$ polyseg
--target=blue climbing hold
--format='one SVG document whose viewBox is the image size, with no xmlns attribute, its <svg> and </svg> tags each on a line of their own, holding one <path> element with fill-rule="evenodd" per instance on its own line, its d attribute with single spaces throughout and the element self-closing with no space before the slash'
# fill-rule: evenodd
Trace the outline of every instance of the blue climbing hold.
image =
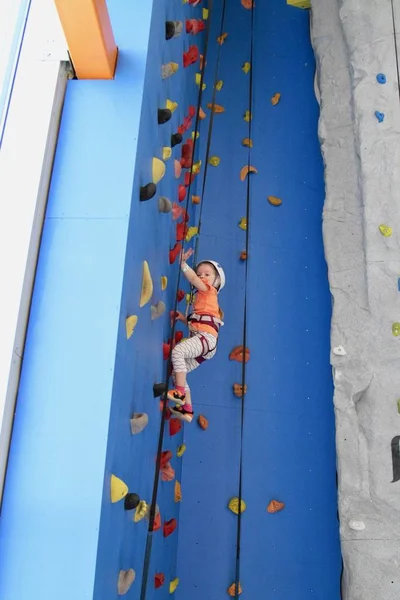
<svg viewBox="0 0 400 600">
<path fill-rule="evenodd" d="M 381 84 L 385 84 L 387 80 L 386 81 L 386 76 L 382 73 L 378 73 L 376 77 L 378 83 Z"/>
<path fill-rule="evenodd" d="M 376 111 L 375 110 L 375 115 L 379 123 L 382 123 L 384 121 L 384 117 L 385 117 L 384 113 L 383 113 Z"/>
<path fill-rule="evenodd" d="M 400 291 L 400 276 L 398 279 L 398 291 Z"/>
</svg>

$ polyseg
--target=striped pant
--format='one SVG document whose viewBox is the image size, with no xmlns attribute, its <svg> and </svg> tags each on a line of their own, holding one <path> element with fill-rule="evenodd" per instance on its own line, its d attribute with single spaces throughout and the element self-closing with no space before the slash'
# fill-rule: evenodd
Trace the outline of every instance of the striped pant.
<svg viewBox="0 0 400 600">
<path fill-rule="evenodd" d="M 177 344 L 174 348 L 171 356 L 173 367 L 172 378 L 175 373 L 189 373 L 198 367 L 200 363 L 195 359 L 207 353 L 203 358 L 207 360 L 211 359 L 216 353 L 217 338 L 211 334 L 204 332 L 200 333 L 202 334 L 196 333 L 189 338 Z M 189 391 L 189 387 L 186 382 L 185 388 Z M 201 337 L 206 341 L 205 346 L 203 343 Z"/>
</svg>

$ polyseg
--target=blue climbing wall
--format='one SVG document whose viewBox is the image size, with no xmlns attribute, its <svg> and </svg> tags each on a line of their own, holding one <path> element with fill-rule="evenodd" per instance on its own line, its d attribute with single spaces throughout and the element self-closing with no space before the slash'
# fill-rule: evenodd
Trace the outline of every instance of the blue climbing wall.
<svg viewBox="0 0 400 600">
<path fill-rule="evenodd" d="M 0 525 L 0 599 L 17 600 L 39 594 L 42 600 L 115 599 L 119 569 L 134 568 L 137 577 L 126 598 L 139 599 L 148 522 L 134 523 L 122 502 L 110 504 L 110 477 L 112 472 L 149 503 L 151 499 L 161 414 L 158 400 L 152 398 L 152 385 L 166 376 L 161 346 L 170 333 L 168 310 L 174 306 L 178 264 L 169 265 L 169 250 L 175 245 L 176 221 L 157 210 L 160 195 L 178 203 L 178 185 L 184 182 L 174 176 L 174 160 L 180 158 L 181 146 L 175 146 L 154 199 L 140 204 L 138 188 L 151 180 L 151 158 L 160 156 L 198 96 L 195 78 L 199 65 L 182 68 L 182 54 L 193 43 L 204 49 L 204 34 L 164 40 L 164 21 L 202 17 L 202 7 L 162 0 L 153 9 L 151 0 L 133 6 L 126 0 L 115 0 L 108 6 L 120 54 L 116 76 L 113 82 L 70 81 L 68 85 L 38 267 Z M 248 364 L 243 447 L 244 498 L 248 506 L 242 521 L 241 576 L 244 597 L 338 600 L 341 568 L 336 513 L 334 430 L 329 352 L 330 303 L 321 236 L 323 174 L 317 135 L 318 108 L 313 93 L 314 64 L 308 33 L 308 13 L 286 6 L 283 0 L 256 5 L 254 44 L 253 164 L 259 172 L 251 178 L 250 249 L 248 292 L 248 344 L 252 355 Z M 179 527 L 169 538 L 154 532 L 146 599 L 169 597 L 169 582 L 179 576 L 176 599 L 219 599 L 235 578 L 236 517 L 226 508 L 230 498 L 237 495 L 240 440 L 240 401 L 232 393 L 232 384 L 240 381 L 240 365 L 227 359 L 232 348 L 242 342 L 244 286 L 244 263 L 239 260 L 246 234 L 237 225 L 245 213 L 246 185 L 238 177 L 247 160 L 247 149 L 240 144 L 249 131 L 243 116 L 249 101 L 249 76 L 240 69 L 250 54 L 250 13 L 237 1 L 227 3 L 219 76 L 225 83 L 216 100 L 226 111 L 215 116 L 210 153 L 221 158 L 220 166 L 208 168 L 198 258 L 214 258 L 224 264 L 228 282 L 220 297 L 225 319 L 217 356 L 190 377 L 196 412 L 207 416 L 210 427 L 204 432 L 194 423 L 172 437 L 166 422 L 163 448 L 174 452 L 171 464 L 182 487 L 183 503 L 174 502 L 174 481 L 160 481 L 157 501 L 163 522 L 176 517 Z M 204 159 L 217 49 L 222 3 L 214 0 L 203 107 L 208 117 L 202 122 L 196 159 Z M 143 260 L 148 261 L 154 284 L 152 303 L 164 300 L 168 311 L 159 320 L 151 321 L 149 304 L 139 309 Z M 140 434 L 132 437 L 129 420 L 134 412 L 147 412 L 150 425 Z M 167 98 L 179 104 L 169 123 L 157 126 L 157 108 L 163 108 Z M 162 81 L 159 67 L 172 61 L 180 65 L 178 73 Z M 125 319 L 134 313 L 140 318 L 132 338 L 126 340 Z M 285 502 L 285 510 L 272 516 L 265 511 L 271 498 Z M 267 194 L 283 198 L 279 209 L 267 203 Z M 154 574 L 164 573 L 165 584 L 155 591 Z M 190 193 L 200 193 L 203 174 L 199 174 Z M 200 213 L 190 205 L 190 225 L 195 225 Z M 188 450 L 179 460 L 176 449 L 184 440 Z M 269 100 L 276 91 L 283 95 L 275 108 Z M 168 276 L 168 288 L 161 292 L 162 275 Z M 194 126 L 194 119 L 183 139 L 189 138 Z"/>
</svg>

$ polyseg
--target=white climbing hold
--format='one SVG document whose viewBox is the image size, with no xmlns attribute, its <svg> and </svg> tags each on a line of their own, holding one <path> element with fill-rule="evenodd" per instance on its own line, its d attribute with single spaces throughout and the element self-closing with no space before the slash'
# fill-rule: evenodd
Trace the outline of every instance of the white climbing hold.
<svg viewBox="0 0 400 600">
<path fill-rule="evenodd" d="M 339 346 L 334 347 L 332 351 L 333 351 L 333 355 L 334 354 L 337 356 L 346 356 L 346 351 L 343 346 L 339 345 Z"/>
<path fill-rule="evenodd" d="M 356 520 L 350 520 L 348 523 L 349 528 L 355 531 L 362 531 L 365 529 L 365 525 L 364 522 Z"/>
</svg>

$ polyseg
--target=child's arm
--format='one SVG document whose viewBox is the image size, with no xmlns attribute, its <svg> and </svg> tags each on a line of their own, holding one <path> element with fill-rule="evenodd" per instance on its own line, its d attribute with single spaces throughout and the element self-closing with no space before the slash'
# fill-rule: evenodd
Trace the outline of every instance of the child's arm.
<svg viewBox="0 0 400 600">
<path fill-rule="evenodd" d="M 182 254 L 181 263 L 181 268 L 182 272 L 191 285 L 192 285 L 200 291 L 204 292 L 208 289 L 205 283 L 203 283 L 192 268 L 187 265 L 186 260 L 188 258 L 193 254 L 193 250 L 190 249 Z"/>
</svg>

